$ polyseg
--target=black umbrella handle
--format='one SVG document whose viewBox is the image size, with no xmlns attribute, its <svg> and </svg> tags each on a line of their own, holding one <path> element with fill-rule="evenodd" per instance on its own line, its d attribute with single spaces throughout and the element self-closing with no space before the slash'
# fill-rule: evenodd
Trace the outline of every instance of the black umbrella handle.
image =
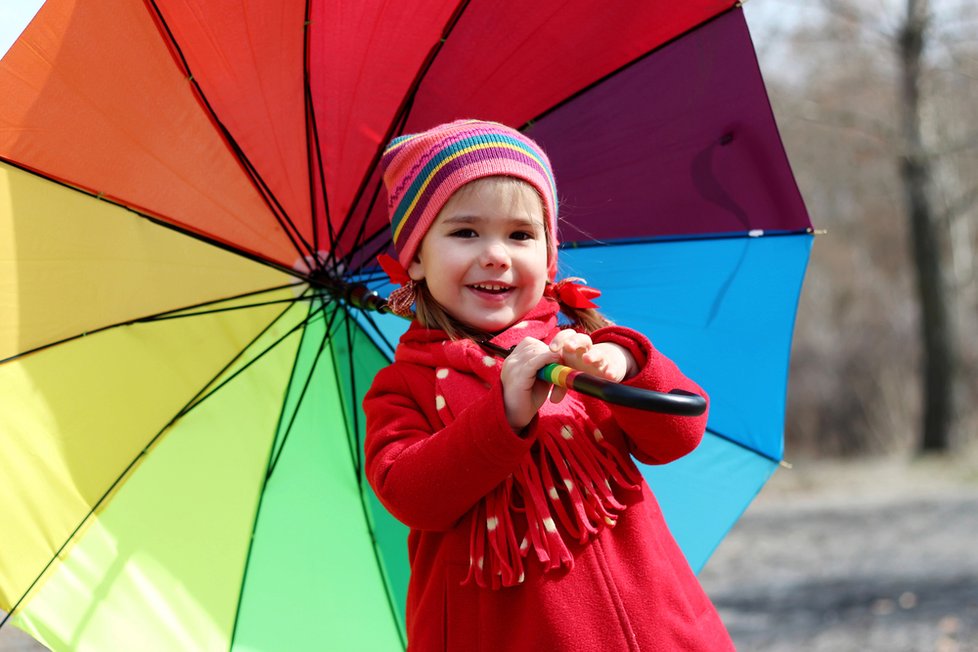
<svg viewBox="0 0 978 652">
<path fill-rule="evenodd" d="M 543 381 L 615 404 L 648 411 L 681 416 L 699 416 L 705 412 L 707 405 L 706 398 L 677 388 L 666 393 L 632 387 L 584 373 L 564 365 L 548 364 L 537 372 L 537 377 Z M 488 350 L 505 357 L 511 353 L 512 349 L 508 349 L 486 341 L 479 344 Z"/>
<path fill-rule="evenodd" d="M 700 416 L 706 409 L 707 403 L 704 397 L 681 389 L 674 389 L 667 393 L 632 387 L 584 373 L 563 365 L 550 364 L 538 371 L 537 375 L 541 380 L 597 398 L 613 404 L 644 410 L 680 416 Z"/>
</svg>

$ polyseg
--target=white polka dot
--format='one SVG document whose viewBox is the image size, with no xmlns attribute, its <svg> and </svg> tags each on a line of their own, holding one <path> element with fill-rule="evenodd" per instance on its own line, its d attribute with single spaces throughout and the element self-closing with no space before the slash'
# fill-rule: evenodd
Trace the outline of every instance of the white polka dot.
<svg viewBox="0 0 978 652">
<path fill-rule="evenodd" d="M 603 440 L 604 438 L 602 432 L 598 429 L 596 428 L 593 433 L 595 441 L 599 442 Z"/>
<path fill-rule="evenodd" d="M 569 440 L 573 438 L 573 433 L 570 427 L 566 425 L 561 428 L 561 435 L 565 440 Z"/>
<path fill-rule="evenodd" d="M 445 368 L 441 368 L 436 371 L 436 377 L 440 379 L 442 379 L 446 378 L 449 374 L 449 369 Z"/>
<path fill-rule="evenodd" d="M 521 329 L 525 328 L 529 325 L 527 321 L 522 321 L 513 325 L 511 328 L 517 329 Z"/>
<path fill-rule="evenodd" d="M 493 531 L 497 528 L 498 524 L 498 517 L 488 517 L 486 522 L 488 531 Z"/>
<path fill-rule="evenodd" d="M 528 549 L 529 545 L 528 539 L 524 536 L 520 545 L 520 551 L 525 551 Z"/>
<path fill-rule="evenodd" d="M 443 396 L 439 395 L 435 396 L 436 409 L 440 410 L 444 408 L 446 404 Z"/>
<path fill-rule="evenodd" d="M 479 570 L 482 570 L 484 565 L 484 559 L 483 557 L 479 557 L 477 561 L 477 566 Z"/>
<path fill-rule="evenodd" d="M 523 583 L 525 579 L 525 573 L 521 572 L 519 579 L 519 583 Z"/>
<path fill-rule="evenodd" d="M 545 528 L 548 532 L 552 533 L 556 532 L 556 527 L 553 519 L 548 517 L 543 520 Z"/>
<path fill-rule="evenodd" d="M 569 479 L 565 479 L 564 483 L 568 491 L 571 492 L 574 490 L 574 486 L 575 486 L 573 481 Z"/>
<path fill-rule="evenodd" d="M 549 487 L 548 492 L 549 496 L 554 500 L 558 500 L 559 496 L 557 491 L 555 487 Z"/>
<path fill-rule="evenodd" d="M 484 365 L 488 367 L 492 367 L 496 365 L 496 359 L 490 356 L 485 356 L 482 361 Z"/>
</svg>

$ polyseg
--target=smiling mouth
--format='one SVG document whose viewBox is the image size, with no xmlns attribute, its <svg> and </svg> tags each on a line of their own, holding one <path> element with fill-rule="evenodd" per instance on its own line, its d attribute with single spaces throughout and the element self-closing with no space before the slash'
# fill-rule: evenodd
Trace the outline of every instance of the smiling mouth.
<svg viewBox="0 0 978 652">
<path fill-rule="evenodd" d="M 467 286 L 474 290 L 491 294 L 503 294 L 514 289 L 510 286 L 492 283 L 480 283 Z"/>
</svg>

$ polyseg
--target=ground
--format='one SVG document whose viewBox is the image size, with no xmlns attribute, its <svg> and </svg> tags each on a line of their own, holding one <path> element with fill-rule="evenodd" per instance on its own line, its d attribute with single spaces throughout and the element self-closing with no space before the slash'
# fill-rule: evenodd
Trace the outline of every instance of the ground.
<svg viewBox="0 0 978 652">
<path fill-rule="evenodd" d="M 830 462 L 795 461 L 793 468 L 778 471 L 704 568 L 700 577 L 742 652 L 978 652 L 978 453 L 945 459 Z M 44 650 L 18 631 L 8 626 L 0 630 L 0 652 Z"/>
<path fill-rule="evenodd" d="M 949 460 L 905 460 L 799 463 L 792 469 L 780 469 L 701 572 L 702 583 L 715 602 L 741 652 L 978 652 L 978 465 L 970 455 Z"/>
</svg>

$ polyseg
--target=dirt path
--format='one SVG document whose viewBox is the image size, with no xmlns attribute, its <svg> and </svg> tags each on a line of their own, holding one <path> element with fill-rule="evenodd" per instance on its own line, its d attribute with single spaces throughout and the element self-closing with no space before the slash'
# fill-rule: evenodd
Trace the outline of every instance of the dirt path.
<svg viewBox="0 0 978 652">
<path fill-rule="evenodd" d="M 874 463 L 802 465 L 792 470 L 780 471 L 716 552 L 700 577 L 719 609 L 741 652 L 978 652 L 978 467 L 966 463 Z"/>
</svg>

